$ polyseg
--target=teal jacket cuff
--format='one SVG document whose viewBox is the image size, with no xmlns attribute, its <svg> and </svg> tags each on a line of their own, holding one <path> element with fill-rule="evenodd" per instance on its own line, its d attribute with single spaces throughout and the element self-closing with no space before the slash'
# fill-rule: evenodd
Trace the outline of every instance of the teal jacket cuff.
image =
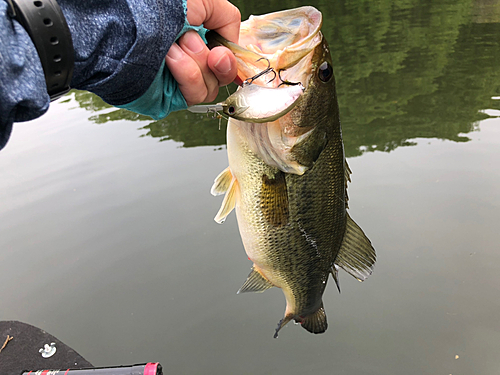
<svg viewBox="0 0 500 375">
<path fill-rule="evenodd" d="M 178 84 L 175 80 L 163 61 L 163 62 L 154 80 L 146 92 L 139 98 L 125 105 L 117 105 L 116 107 L 126 109 L 141 114 L 149 116 L 156 120 L 162 119 L 167 116 L 172 112 L 185 109 L 187 108 L 187 104 L 181 92 Z M 206 43 L 205 35 L 207 31 L 203 26 L 190 26 L 186 19 L 185 23 L 176 40 L 186 32 L 190 30 L 196 31 Z"/>
</svg>

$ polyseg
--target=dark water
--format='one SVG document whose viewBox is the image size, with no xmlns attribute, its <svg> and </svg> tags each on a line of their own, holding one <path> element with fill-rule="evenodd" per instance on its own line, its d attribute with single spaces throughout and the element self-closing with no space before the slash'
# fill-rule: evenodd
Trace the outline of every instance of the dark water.
<svg viewBox="0 0 500 375">
<path fill-rule="evenodd" d="M 500 367 L 500 167 L 500 4 L 496 1 L 319 1 L 311 2 L 269 0 L 256 2 L 237 2 L 245 20 L 249 15 L 312 4 L 324 13 L 323 31 L 332 51 L 347 155 L 353 174 L 349 190 L 351 215 L 365 231 L 377 249 L 378 261 L 373 275 L 362 285 L 343 272 L 341 296 L 331 282 L 323 296 L 330 326 L 324 335 L 312 335 L 290 323 L 275 341 L 271 336 L 284 308 L 283 292 L 274 288 L 262 294 L 235 295 L 251 268 L 240 241 L 234 214 L 221 226 L 212 221 L 222 200 L 208 194 L 214 178 L 226 165 L 224 122 L 220 131 L 217 121 L 183 111 L 156 122 L 126 111 L 109 108 L 93 95 L 77 91 L 51 107 L 49 114 L 35 121 L 16 125 L 10 142 L 0 155 L 0 319 L 16 319 L 39 326 L 66 342 L 95 365 L 114 365 L 159 360 L 169 373 L 184 374 L 445 374 L 498 374 Z"/>
</svg>

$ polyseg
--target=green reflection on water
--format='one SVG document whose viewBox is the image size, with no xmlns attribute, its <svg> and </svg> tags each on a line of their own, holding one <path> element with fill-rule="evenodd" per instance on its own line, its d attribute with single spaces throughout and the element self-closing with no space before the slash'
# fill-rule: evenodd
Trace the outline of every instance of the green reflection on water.
<svg viewBox="0 0 500 375">
<path fill-rule="evenodd" d="M 480 109 L 500 109 L 500 103 L 490 98 L 500 94 L 500 41 L 500 7 L 498 2 L 465 0 L 441 2 L 409 0 L 403 1 L 380 0 L 376 1 L 335 1 L 317 0 L 308 2 L 275 0 L 248 2 L 239 0 L 234 2 L 241 10 L 243 20 L 251 14 L 258 14 L 305 5 L 313 5 L 322 11 L 324 19 L 322 30 L 330 45 L 334 64 L 344 137 L 346 156 L 354 156 L 370 150 L 390 151 L 400 146 L 411 145 L 414 138 L 441 138 L 459 142 L 469 140 L 464 134 L 474 130 L 476 122 L 486 117 Z M 182 142 L 185 147 L 208 145 L 223 145 L 225 141 L 225 120 L 220 130 L 216 120 L 182 111 L 142 127 L 143 135 Z M 104 102 L 90 93 L 76 92 L 76 99 L 80 106 L 97 113 L 90 120 L 100 123 L 116 120 L 147 121 L 148 117 L 121 110 L 110 111 Z M 220 99 L 228 94 L 221 92 Z"/>
</svg>

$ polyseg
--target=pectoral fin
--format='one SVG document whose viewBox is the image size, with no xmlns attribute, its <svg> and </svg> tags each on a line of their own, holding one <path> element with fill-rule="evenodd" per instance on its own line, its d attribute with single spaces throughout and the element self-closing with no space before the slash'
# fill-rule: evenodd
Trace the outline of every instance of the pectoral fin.
<svg viewBox="0 0 500 375">
<path fill-rule="evenodd" d="M 226 193 L 230 185 L 231 181 L 233 177 L 229 167 L 228 167 L 224 170 L 217 176 L 211 189 L 211 194 L 215 196 L 220 195 Z"/>
<path fill-rule="evenodd" d="M 236 203 L 236 199 L 238 188 L 238 184 L 237 180 L 233 177 L 227 189 L 226 194 L 224 198 L 220 208 L 214 220 L 219 224 L 223 223 L 228 215 L 234 208 Z"/>
<path fill-rule="evenodd" d="M 371 275 L 374 264 L 376 260 L 376 253 L 369 240 L 359 226 L 347 215 L 346 230 L 340 250 L 334 263 L 360 281 L 364 281 L 367 277 Z"/>
</svg>

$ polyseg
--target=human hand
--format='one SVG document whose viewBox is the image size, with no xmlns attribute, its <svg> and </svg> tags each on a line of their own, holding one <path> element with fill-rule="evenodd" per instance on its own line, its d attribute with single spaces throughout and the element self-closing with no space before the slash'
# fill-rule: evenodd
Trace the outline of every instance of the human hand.
<svg viewBox="0 0 500 375">
<path fill-rule="evenodd" d="M 232 82 L 236 78 L 237 70 L 236 58 L 226 47 L 216 47 L 209 51 L 200 36 L 194 31 L 188 31 L 175 43 L 171 47 L 166 56 L 166 65 L 179 85 L 181 91 L 188 105 L 215 100 L 220 86 L 224 86 Z M 238 39 L 241 17 L 239 10 L 226 0 L 187 0 L 187 20 L 191 25 L 196 26 L 203 24 L 208 29 L 216 31 L 227 39 L 236 43 Z"/>
</svg>

